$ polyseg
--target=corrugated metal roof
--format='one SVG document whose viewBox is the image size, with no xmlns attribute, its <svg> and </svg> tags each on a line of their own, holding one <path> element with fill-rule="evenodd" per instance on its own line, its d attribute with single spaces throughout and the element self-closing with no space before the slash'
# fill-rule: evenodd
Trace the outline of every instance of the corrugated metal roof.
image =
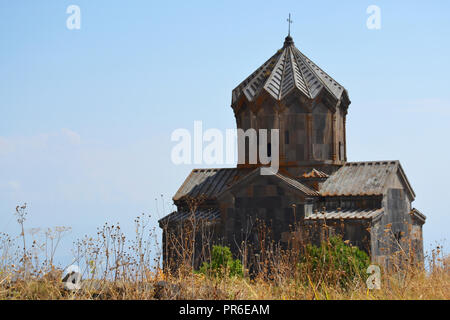
<svg viewBox="0 0 450 320">
<path fill-rule="evenodd" d="M 198 221 L 202 220 L 211 222 L 220 219 L 220 210 L 216 208 L 210 208 L 208 209 L 201 209 L 196 211 L 194 215 L 191 211 L 175 211 L 166 216 L 158 221 L 160 225 L 170 223 L 176 223 L 190 219 L 194 219 Z"/>
<path fill-rule="evenodd" d="M 367 210 L 359 209 L 336 210 L 332 210 L 323 212 L 314 213 L 305 218 L 305 220 L 312 220 L 327 219 L 334 220 L 339 219 L 337 220 L 344 219 L 374 219 L 378 217 L 384 213 L 384 209 L 380 208 L 381 209 L 365 209 Z"/>
<path fill-rule="evenodd" d="M 324 88 L 339 101 L 345 89 L 345 88 L 338 83 L 315 64 L 295 47 L 292 38 L 288 36 L 285 41 L 283 48 L 279 50 L 268 60 L 237 87 L 233 90 L 232 99 L 233 105 L 243 93 L 249 101 L 253 101 L 260 93 L 263 89 L 277 100 L 281 100 L 290 92 L 294 89 L 297 89 L 310 99 L 314 99 Z"/>
<path fill-rule="evenodd" d="M 384 193 L 388 179 L 392 173 L 397 172 L 399 165 L 399 161 L 376 161 L 374 162 L 355 162 L 347 163 L 328 178 L 323 184 L 320 190 L 320 194 L 324 196 L 342 196 L 373 195 L 380 195 Z"/>
<path fill-rule="evenodd" d="M 242 177 L 247 175 L 252 170 L 241 168 L 222 168 L 220 169 L 194 169 L 186 179 L 173 198 L 174 201 L 180 200 L 183 197 L 188 196 L 194 198 L 202 196 L 208 199 L 214 198 L 220 193 Z"/>
</svg>

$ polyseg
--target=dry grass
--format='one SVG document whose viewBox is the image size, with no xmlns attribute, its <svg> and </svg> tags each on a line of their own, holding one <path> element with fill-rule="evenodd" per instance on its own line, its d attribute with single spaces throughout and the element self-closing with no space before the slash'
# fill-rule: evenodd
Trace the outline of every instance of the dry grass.
<svg viewBox="0 0 450 320">
<path fill-rule="evenodd" d="M 71 292 L 63 289 L 60 279 L 35 278 L 13 281 L 3 276 L 0 286 L 0 299 L 125 299 L 214 299 L 225 299 L 238 300 L 242 299 L 295 300 L 372 300 L 385 299 L 394 300 L 417 299 L 450 299 L 450 276 L 448 271 L 440 270 L 429 274 L 422 271 L 411 272 L 401 281 L 397 275 L 383 275 L 382 280 L 382 288 L 378 290 L 368 290 L 364 282 L 358 280 L 350 287 L 346 289 L 336 286 L 317 283 L 307 283 L 287 278 L 275 283 L 262 278 L 251 280 L 247 278 L 233 278 L 211 279 L 203 275 L 192 274 L 188 277 L 168 277 L 154 275 L 153 279 L 149 278 L 144 282 L 105 281 L 100 283 L 99 288 L 80 290 Z M 163 278 L 173 286 L 159 289 L 158 285 Z"/>
<path fill-rule="evenodd" d="M 75 243 L 75 263 L 80 266 L 83 276 L 82 289 L 73 291 L 64 290 L 62 281 L 63 269 L 53 266 L 53 257 L 59 243 L 67 229 L 61 228 L 46 231 L 44 240 L 40 242 L 34 236 L 32 244 L 28 247 L 23 233 L 17 240 L 5 234 L 0 235 L 0 299 L 181 299 L 225 299 L 238 300 L 242 299 L 311 300 L 340 299 L 363 300 L 394 299 L 450 299 L 450 256 L 444 256 L 441 247 L 434 249 L 426 260 L 427 266 L 410 265 L 381 272 L 381 290 L 368 290 L 363 276 L 357 276 L 345 288 L 334 280 L 341 270 L 333 270 L 337 273 L 331 278 L 319 277 L 309 268 L 296 268 L 295 260 L 298 256 L 298 252 L 288 251 L 277 251 L 262 262 L 262 272 L 251 277 L 227 277 L 215 278 L 193 272 L 190 252 L 183 252 L 183 258 L 176 273 L 170 274 L 161 270 L 160 263 L 161 251 L 153 229 L 149 229 L 149 216 L 140 216 L 135 220 L 136 236 L 131 240 L 126 239 L 119 226 L 105 224 L 95 237 L 86 237 Z M 19 223 L 22 229 L 24 222 L 24 207 L 18 207 Z M 270 263 L 270 272 L 267 267 Z"/>
</svg>

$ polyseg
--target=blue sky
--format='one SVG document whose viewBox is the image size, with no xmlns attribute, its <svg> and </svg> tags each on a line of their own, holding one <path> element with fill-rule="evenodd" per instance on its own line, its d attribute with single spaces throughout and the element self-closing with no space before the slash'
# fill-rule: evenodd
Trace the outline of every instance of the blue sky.
<svg viewBox="0 0 450 320">
<path fill-rule="evenodd" d="M 170 159 L 170 133 L 179 127 L 192 130 L 194 120 L 202 120 L 205 128 L 235 128 L 235 120 L 230 106 L 232 90 L 281 47 L 287 32 L 286 16 L 291 11 L 293 22 L 291 33 L 298 48 L 346 88 L 352 101 L 347 122 L 348 157 L 350 161 L 399 159 L 417 195 L 414 205 L 428 217 L 424 230 L 426 249 L 436 241 L 441 242 L 447 237 L 450 217 L 446 201 L 450 196 L 448 185 L 450 156 L 448 144 L 450 121 L 449 65 L 450 43 L 449 2 L 376 1 L 104 1 L 0 0 L 0 232 L 20 233 L 12 213 L 16 205 L 27 201 L 29 216 L 26 227 L 72 226 L 73 230 L 67 241 L 66 253 L 74 238 L 93 233 L 105 222 L 120 222 L 127 232 L 133 231 L 133 218 L 143 212 L 154 214 L 154 222 L 163 215 L 162 194 L 166 213 L 171 207 L 171 198 L 193 166 L 174 166 Z M 66 29 L 67 8 L 72 3 L 81 8 L 81 30 Z M 381 30 L 370 30 L 366 27 L 367 7 L 373 4 L 381 8 Z"/>
</svg>

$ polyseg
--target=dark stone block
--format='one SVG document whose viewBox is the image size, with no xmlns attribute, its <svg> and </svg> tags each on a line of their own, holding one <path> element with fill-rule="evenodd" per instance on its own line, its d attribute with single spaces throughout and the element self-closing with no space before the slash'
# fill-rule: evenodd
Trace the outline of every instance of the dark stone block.
<svg viewBox="0 0 450 320">
<path fill-rule="evenodd" d="M 253 185 L 253 189 L 254 195 L 255 197 L 262 196 L 264 196 L 266 193 L 266 187 L 264 186 L 259 185 L 255 185 L 254 187 Z"/>
<path fill-rule="evenodd" d="M 305 158 L 305 154 L 304 145 L 302 144 L 297 144 L 296 147 L 297 145 L 296 152 L 296 159 L 299 160 L 304 160 Z"/>
<path fill-rule="evenodd" d="M 297 129 L 301 129 L 304 130 L 305 128 L 305 117 L 303 116 L 295 116 L 293 117 L 295 124 L 293 127 Z"/>
<path fill-rule="evenodd" d="M 276 208 L 281 206 L 281 197 L 277 196 L 279 197 L 265 197 L 255 198 L 255 201 L 256 207 L 261 208 Z"/>
<path fill-rule="evenodd" d="M 280 197 L 281 196 L 285 195 L 285 190 L 283 188 L 279 187 L 277 187 L 277 193 Z"/>
<path fill-rule="evenodd" d="M 318 144 L 323 144 L 324 142 L 324 131 L 319 129 L 317 129 L 316 131 L 315 129 L 315 134 L 314 141 Z"/>
<path fill-rule="evenodd" d="M 320 114 L 314 114 L 313 119 L 313 127 L 315 130 L 319 130 L 323 131 L 325 129 L 326 123 L 326 115 Z"/>
</svg>

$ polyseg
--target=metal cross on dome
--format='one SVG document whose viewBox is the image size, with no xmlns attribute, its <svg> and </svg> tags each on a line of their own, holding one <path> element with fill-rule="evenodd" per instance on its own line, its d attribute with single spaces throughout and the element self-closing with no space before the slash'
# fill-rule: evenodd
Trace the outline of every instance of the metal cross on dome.
<svg viewBox="0 0 450 320">
<path fill-rule="evenodd" d="M 290 36 L 290 27 L 293 22 L 291 19 L 291 15 L 289 12 L 289 16 L 287 20 L 288 24 L 288 36 Z"/>
</svg>

